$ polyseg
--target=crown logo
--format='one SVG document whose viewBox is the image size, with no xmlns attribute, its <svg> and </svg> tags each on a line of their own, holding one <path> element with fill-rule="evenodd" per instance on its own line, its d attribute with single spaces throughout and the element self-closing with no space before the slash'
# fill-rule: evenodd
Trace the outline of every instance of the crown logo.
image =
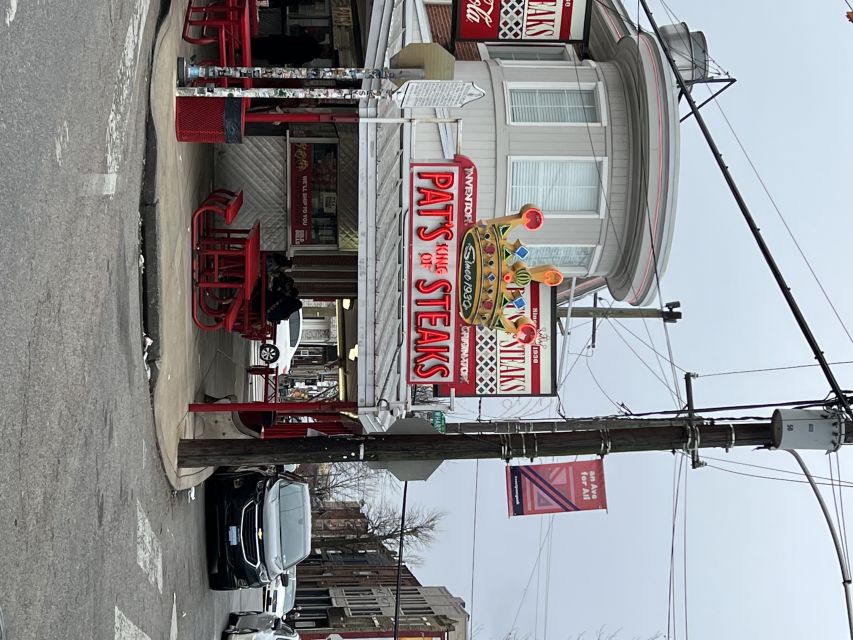
<svg viewBox="0 0 853 640">
<path fill-rule="evenodd" d="M 528 266 L 525 261 L 531 252 L 518 240 L 510 241 L 508 235 L 519 225 L 531 231 L 538 231 L 544 225 L 544 216 L 541 210 L 528 203 L 516 214 L 478 222 L 467 230 L 461 241 L 458 280 L 458 290 L 460 313 L 467 324 L 500 329 L 515 336 L 519 343 L 533 344 L 540 334 L 535 325 L 525 314 L 527 303 L 523 296 L 522 289 L 533 282 L 543 283 L 549 286 L 558 286 L 563 280 L 563 274 L 553 265 Z"/>
</svg>

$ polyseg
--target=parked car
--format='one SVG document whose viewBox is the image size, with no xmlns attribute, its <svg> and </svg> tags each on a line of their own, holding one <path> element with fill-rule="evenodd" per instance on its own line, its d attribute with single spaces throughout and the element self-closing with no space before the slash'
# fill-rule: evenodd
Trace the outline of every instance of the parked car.
<svg viewBox="0 0 853 640">
<path fill-rule="evenodd" d="M 268 615 L 263 619 L 253 614 L 231 614 L 229 626 L 222 633 L 223 640 L 299 640 L 299 634 L 280 620 Z"/>
<path fill-rule="evenodd" d="M 290 568 L 282 574 L 275 577 L 263 590 L 263 600 L 264 612 L 272 615 L 280 619 L 286 614 L 292 610 L 295 604 L 296 588 L 296 566 Z"/>
<path fill-rule="evenodd" d="M 311 506 L 308 485 L 289 473 L 267 473 L 257 470 L 218 470 L 207 482 L 205 491 L 207 548 L 209 585 L 213 590 L 228 590 L 263 586 L 304 559 L 310 551 L 311 529 Z"/>
<path fill-rule="evenodd" d="M 290 372 L 292 359 L 296 352 L 301 340 L 303 324 L 303 314 L 301 309 L 294 313 L 286 320 L 279 323 L 276 332 L 276 341 L 275 346 L 280 353 L 280 358 L 278 364 L 282 372 L 286 373 Z"/>
<path fill-rule="evenodd" d="M 301 340 L 303 320 L 302 309 L 295 311 L 287 320 L 279 322 L 276 329 L 276 343 L 258 342 L 255 351 L 259 360 L 265 364 L 270 365 L 277 362 L 282 358 L 280 364 L 283 371 L 288 373 L 292 358 Z"/>
</svg>

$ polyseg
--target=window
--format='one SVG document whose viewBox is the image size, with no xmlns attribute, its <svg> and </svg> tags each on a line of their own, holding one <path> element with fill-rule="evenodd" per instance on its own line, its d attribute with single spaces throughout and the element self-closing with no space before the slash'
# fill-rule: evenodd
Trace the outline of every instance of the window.
<svg viewBox="0 0 853 640">
<path fill-rule="evenodd" d="M 600 192 L 604 177 L 603 161 L 592 159 L 555 158 L 532 159 L 510 158 L 510 181 L 508 211 L 516 212 L 527 203 L 535 204 L 546 214 L 600 215 Z"/>
<path fill-rule="evenodd" d="M 554 123 L 583 124 L 599 124 L 600 120 L 597 96 L 595 88 L 574 88 L 570 89 L 554 88 L 532 88 L 508 87 L 509 107 L 509 123 L 515 124 Z"/>
<path fill-rule="evenodd" d="M 527 45 L 491 45 L 486 45 L 486 51 L 488 58 L 509 61 L 544 61 L 561 62 L 572 61 L 573 57 L 566 46 L 560 45 L 555 46 Z"/>
<path fill-rule="evenodd" d="M 547 245 L 537 245 L 525 244 L 530 253 L 525 262 L 530 265 L 549 264 L 554 266 L 565 272 L 576 275 L 580 272 L 585 273 L 591 268 L 596 248 L 595 246 Z"/>
</svg>

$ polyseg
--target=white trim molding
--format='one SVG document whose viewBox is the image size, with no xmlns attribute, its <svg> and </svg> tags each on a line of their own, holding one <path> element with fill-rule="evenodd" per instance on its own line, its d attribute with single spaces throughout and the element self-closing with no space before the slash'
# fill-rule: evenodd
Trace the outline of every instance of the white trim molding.
<svg viewBox="0 0 853 640">
<path fill-rule="evenodd" d="M 599 81 L 583 82 L 540 82 L 506 81 L 503 84 L 506 123 L 510 126 L 523 126 L 584 127 L 598 127 L 607 126 L 607 103 L 605 97 L 604 83 Z M 564 121 L 532 122 L 512 121 L 512 103 L 510 97 L 511 89 L 532 90 L 561 90 L 594 91 L 598 120 L 594 122 L 590 121 L 572 122 Z"/>
</svg>

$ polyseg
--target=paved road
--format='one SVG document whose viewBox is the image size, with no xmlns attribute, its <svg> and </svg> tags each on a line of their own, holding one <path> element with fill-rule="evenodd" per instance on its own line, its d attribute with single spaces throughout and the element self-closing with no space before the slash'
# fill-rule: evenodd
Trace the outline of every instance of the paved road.
<svg viewBox="0 0 853 640">
<path fill-rule="evenodd" d="M 139 254 L 139 206 L 148 67 L 159 6 L 146 0 L 93 2 L 85 0 L 0 0 L 0 309 L 3 343 L 0 355 L 0 601 L 7 638 L 35 638 L 32 625 L 64 638 L 216 638 L 229 608 L 248 606 L 257 593 L 236 598 L 207 591 L 204 580 L 201 491 L 191 503 L 186 494 L 172 496 L 163 474 L 155 442 L 142 348 Z"/>
</svg>

